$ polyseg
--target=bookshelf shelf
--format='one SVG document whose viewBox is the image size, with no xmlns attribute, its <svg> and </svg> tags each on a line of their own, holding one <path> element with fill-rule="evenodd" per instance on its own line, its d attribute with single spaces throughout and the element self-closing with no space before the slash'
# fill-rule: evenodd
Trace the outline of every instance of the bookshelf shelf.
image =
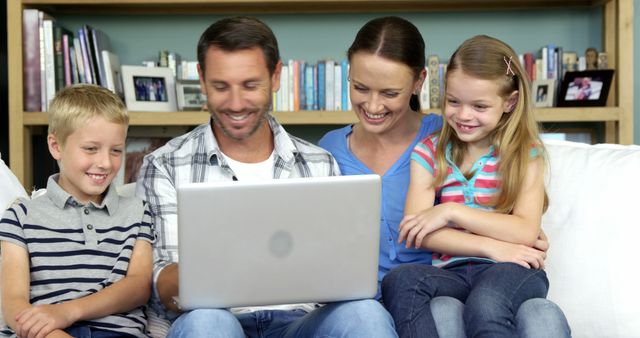
<svg viewBox="0 0 640 338">
<path fill-rule="evenodd" d="M 9 127 L 10 167 L 26 187 L 32 186 L 34 161 L 31 140 L 34 133 L 42 131 L 42 127 L 47 125 L 47 114 L 40 112 L 26 112 L 23 104 L 22 23 L 22 9 L 33 8 L 48 12 L 54 16 L 61 14 L 83 15 L 124 14 L 145 15 L 179 14 L 192 15 L 212 13 L 218 14 L 237 13 L 255 14 L 276 13 L 352 13 L 437 12 L 475 11 L 481 16 L 482 12 L 521 9 L 540 9 L 544 10 L 599 7 L 603 9 L 603 48 L 608 54 L 610 67 L 617 69 L 607 107 L 587 108 L 544 108 L 535 110 L 536 118 L 541 122 L 604 122 L 606 142 L 628 144 L 633 143 L 633 0 L 380 0 L 90 0 L 8 0 L 7 5 L 8 49 Z M 200 124 L 208 120 L 208 112 L 131 112 L 131 126 L 186 126 Z M 300 111 L 296 112 L 274 112 L 275 117 L 285 125 L 341 125 L 356 122 L 356 117 L 352 112 L 334 111 Z M 624 71 L 618 70 L 617 65 L 624 65 Z"/>
<path fill-rule="evenodd" d="M 601 107 L 597 108 L 540 108 L 534 110 L 536 118 L 539 122 L 582 122 L 615 121 L 619 120 L 620 110 L 615 107 Z M 169 120 L 171 125 L 180 126 L 195 126 L 206 122 L 209 118 L 209 113 L 202 111 L 181 111 L 177 112 L 130 112 L 130 126 L 165 126 Z M 327 125 L 334 124 L 339 125 L 355 123 L 357 119 L 354 113 L 350 111 L 298 111 L 296 112 L 275 112 L 271 113 L 284 125 Z M 37 112 L 24 112 L 24 126 L 47 126 L 47 113 Z M 431 109 L 425 112 L 442 113 L 437 109 Z"/>
</svg>

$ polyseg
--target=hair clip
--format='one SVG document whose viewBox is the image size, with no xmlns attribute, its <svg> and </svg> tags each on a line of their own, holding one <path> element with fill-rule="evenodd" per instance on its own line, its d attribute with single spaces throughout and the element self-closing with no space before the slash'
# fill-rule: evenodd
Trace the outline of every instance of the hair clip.
<svg viewBox="0 0 640 338">
<path fill-rule="evenodd" d="M 513 56 L 510 56 L 508 61 L 506 58 L 506 56 L 503 56 L 503 59 L 507 66 L 507 70 L 505 75 L 509 75 L 510 72 L 512 76 L 515 76 L 515 74 L 511 67 L 512 57 Z"/>
</svg>

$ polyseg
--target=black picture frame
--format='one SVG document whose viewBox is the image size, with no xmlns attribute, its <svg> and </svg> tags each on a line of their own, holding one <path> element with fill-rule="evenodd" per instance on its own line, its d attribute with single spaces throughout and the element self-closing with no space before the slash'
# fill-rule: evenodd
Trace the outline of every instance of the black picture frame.
<svg viewBox="0 0 640 338">
<path fill-rule="evenodd" d="M 614 73 L 614 69 L 601 69 L 597 70 L 591 70 L 571 72 L 566 72 L 563 79 L 557 102 L 557 107 L 582 107 L 605 106 L 611 85 Z"/>
</svg>

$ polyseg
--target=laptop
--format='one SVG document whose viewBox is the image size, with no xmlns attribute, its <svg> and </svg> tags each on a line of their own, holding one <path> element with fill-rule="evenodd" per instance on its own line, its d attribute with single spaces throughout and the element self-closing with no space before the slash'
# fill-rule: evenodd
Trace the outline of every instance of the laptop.
<svg viewBox="0 0 640 338">
<path fill-rule="evenodd" d="M 220 308 L 354 300 L 374 297 L 377 291 L 381 181 L 379 175 L 354 175 L 346 176 L 283 179 L 247 182 L 239 181 L 184 184 L 178 187 L 179 285 L 179 306 L 185 310 L 200 308 Z"/>
</svg>

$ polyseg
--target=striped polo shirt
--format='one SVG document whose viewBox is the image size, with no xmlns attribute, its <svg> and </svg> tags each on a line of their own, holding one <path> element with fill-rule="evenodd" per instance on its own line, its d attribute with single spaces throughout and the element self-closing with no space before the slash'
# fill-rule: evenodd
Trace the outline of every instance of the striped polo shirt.
<svg viewBox="0 0 640 338">
<path fill-rule="evenodd" d="M 138 239 L 153 243 L 156 238 L 148 205 L 137 197 L 120 197 L 112 184 L 109 188 L 100 206 L 93 203 L 81 204 L 57 184 L 58 174 L 49 177 L 46 194 L 15 205 L 6 210 L 0 223 L 0 239 L 23 247 L 28 251 L 30 263 L 30 303 L 34 305 L 59 303 L 87 296 L 97 292 L 125 277 L 135 243 Z M 147 320 L 142 306 L 127 312 L 75 323 L 77 324 L 120 333 L 124 336 L 148 337 L 146 326 Z M 6 326 L 2 333 L 13 334 Z"/>
<path fill-rule="evenodd" d="M 453 202 L 463 204 L 469 207 L 490 211 L 495 210 L 490 204 L 492 199 L 499 193 L 500 179 L 497 174 L 499 158 L 492 145 L 487 153 L 476 160 L 471 169 L 473 176 L 467 179 L 451 158 L 452 143 L 449 143 L 446 148 L 445 158 L 448 165 L 446 177 L 442 185 L 436 188 L 436 203 Z M 438 136 L 431 136 L 418 143 L 414 149 L 411 159 L 419 164 L 435 176 L 436 174 L 435 161 Z M 472 258 L 458 256 L 454 257 L 434 252 L 432 264 L 436 266 L 443 266 L 452 262 Z M 538 153 L 538 148 L 532 147 L 530 156 L 535 157 Z M 482 257 L 472 257 L 476 259 L 492 261 Z M 455 229 L 465 230 L 452 225 Z"/>
</svg>

